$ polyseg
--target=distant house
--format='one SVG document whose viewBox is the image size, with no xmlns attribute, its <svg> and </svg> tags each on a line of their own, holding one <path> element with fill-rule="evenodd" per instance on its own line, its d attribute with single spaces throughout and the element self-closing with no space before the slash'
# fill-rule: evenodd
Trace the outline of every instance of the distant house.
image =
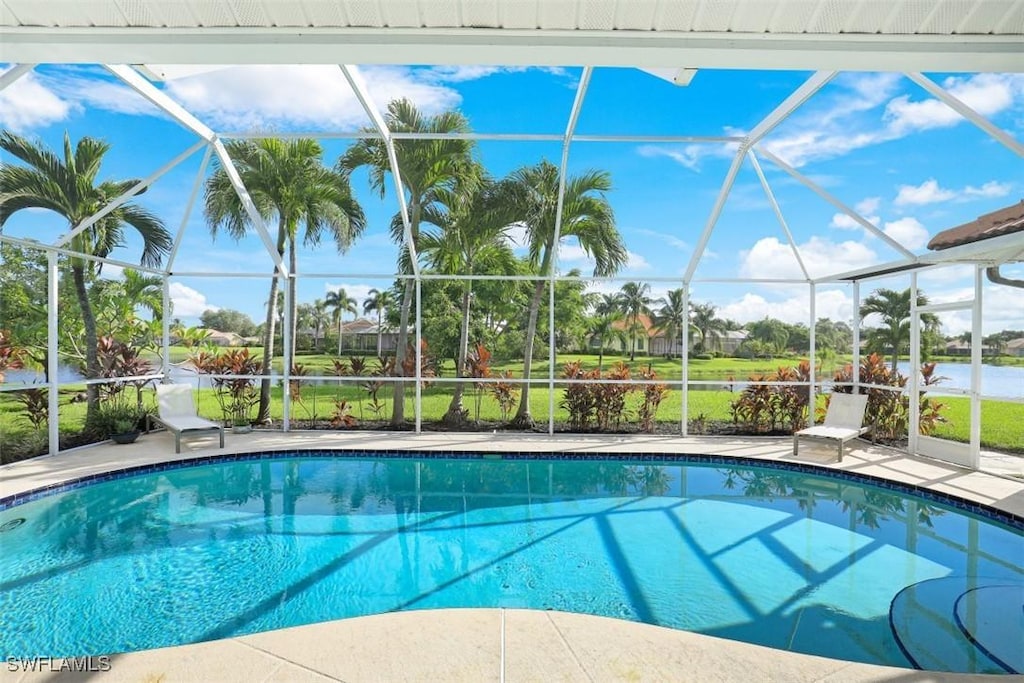
<svg viewBox="0 0 1024 683">
<path fill-rule="evenodd" d="M 649 316 L 642 314 L 636 318 L 642 330 L 636 333 L 636 352 L 657 356 L 680 356 L 683 351 L 683 339 L 681 334 L 670 343 L 664 331 L 657 328 Z M 712 343 L 709 338 L 709 345 L 727 355 L 733 355 L 747 337 L 747 332 L 743 330 L 725 332 Z M 607 338 L 603 340 L 606 352 L 628 352 L 633 346 L 628 334 L 624 345 L 619 338 Z M 631 323 L 630 319 L 624 318 L 613 322 L 613 328 L 627 333 Z M 595 335 L 588 340 L 590 350 L 597 351 L 601 340 Z"/>
<path fill-rule="evenodd" d="M 1020 337 L 1007 342 L 1005 346 L 1005 351 L 1007 355 L 1018 357 L 1024 357 L 1024 337 Z"/>
<path fill-rule="evenodd" d="M 216 330 L 207 330 L 208 334 L 204 343 L 211 343 L 220 347 L 233 347 L 242 346 L 246 343 L 244 338 L 236 333 L 232 332 L 223 332 Z"/>
<path fill-rule="evenodd" d="M 615 352 L 628 352 L 634 347 L 628 331 L 633 321 L 629 318 L 622 318 L 612 323 L 613 328 L 618 331 L 627 333 L 625 341 L 615 337 L 603 339 L 603 344 L 606 351 Z M 637 319 L 639 328 L 636 334 L 636 352 L 645 354 L 650 353 L 655 354 L 660 352 L 654 351 L 649 351 L 652 339 L 656 334 L 651 318 L 644 314 L 640 314 Z M 587 342 L 590 349 L 597 351 L 602 341 L 597 335 L 593 335 Z"/>
<path fill-rule="evenodd" d="M 971 344 L 958 340 L 949 341 L 945 346 L 945 354 L 952 356 L 971 356 Z M 995 348 L 986 344 L 982 344 L 982 356 L 990 356 L 997 355 Z"/>
<path fill-rule="evenodd" d="M 342 350 L 358 351 L 377 354 L 378 326 L 376 322 L 363 318 L 358 318 L 354 320 L 342 323 Z M 381 352 L 386 355 L 395 353 L 399 336 L 397 328 L 389 325 L 385 322 L 381 326 Z"/>
</svg>

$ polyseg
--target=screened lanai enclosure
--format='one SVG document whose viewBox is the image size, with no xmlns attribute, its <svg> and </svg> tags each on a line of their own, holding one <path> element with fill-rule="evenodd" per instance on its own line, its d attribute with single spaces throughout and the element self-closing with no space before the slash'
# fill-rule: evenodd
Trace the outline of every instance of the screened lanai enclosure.
<svg viewBox="0 0 1024 683">
<path fill-rule="evenodd" d="M 155 383 L 191 383 L 203 417 L 266 429 L 530 430 L 544 433 L 785 434 L 820 420 L 831 391 L 868 392 L 872 439 L 977 469 L 984 451 L 1024 453 L 1024 144 L 1024 0 L 563 0 L 260 0 L 42 2 L 0 0 L 0 117 L 3 123 L 0 304 L 0 423 L 5 461 L 105 440 L 119 419 L 153 410 Z"/>
</svg>

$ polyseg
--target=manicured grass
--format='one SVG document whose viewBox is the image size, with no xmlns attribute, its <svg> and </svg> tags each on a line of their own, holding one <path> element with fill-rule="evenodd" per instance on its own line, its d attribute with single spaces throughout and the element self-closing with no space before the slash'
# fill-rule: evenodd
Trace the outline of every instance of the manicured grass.
<svg viewBox="0 0 1024 683">
<path fill-rule="evenodd" d="M 983 447 L 1024 453 L 1024 404 L 1018 403 L 983 400 L 981 410 L 981 442 Z M 932 435 L 960 442 L 969 442 L 970 402 L 967 397 L 939 397 L 938 401 L 949 406 L 942 414 L 948 422 L 939 425 Z"/>
<path fill-rule="evenodd" d="M 349 413 L 362 425 L 390 420 L 392 405 L 392 387 L 387 385 L 377 393 L 383 408 L 378 415 L 373 411 L 368 393 L 353 382 L 341 382 L 337 384 L 321 385 L 304 384 L 301 389 L 301 400 L 292 402 L 292 419 L 304 425 L 311 420 L 324 424 L 329 421 L 339 400 L 349 401 Z M 982 410 L 982 442 L 985 447 L 1003 451 L 1024 452 L 1024 404 L 984 400 Z M 722 422 L 731 421 L 730 405 L 739 395 L 728 391 L 691 391 L 688 395 L 688 418 Z M 20 404 L 9 394 L 0 394 L 0 448 L 27 437 L 32 430 Z M 933 435 L 963 442 L 969 441 L 969 406 L 966 397 L 938 398 L 949 407 L 945 412 L 948 422 L 939 426 Z M 436 383 L 422 389 L 422 419 L 426 424 L 439 421 L 446 411 L 451 397 L 452 385 Z M 498 426 L 502 419 L 499 407 L 489 391 L 485 390 L 477 414 L 477 391 L 471 384 L 465 393 L 464 404 L 471 419 Z M 81 431 L 85 414 L 85 403 L 66 403 L 79 389 L 62 389 L 61 408 L 61 433 L 75 434 Z M 662 429 L 675 430 L 681 422 L 682 392 L 669 390 L 659 409 L 657 419 Z M 200 414 L 214 420 L 222 419 L 221 411 L 207 380 L 203 380 L 196 400 Z M 535 387 L 530 391 L 532 416 L 541 426 L 547 422 L 549 413 L 549 393 L 546 387 Z M 627 397 L 625 427 L 635 424 L 637 408 L 642 399 L 638 391 Z M 272 392 L 272 418 L 278 422 L 283 418 L 282 387 L 274 386 Z M 560 405 L 564 393 L 556 388 L 555 405 L 555 422 L 565 424 L 569 413 Z M 406 393 L 406 419 L 413 421 L 415 390 L 409 381 Z M 152 404 L 153 391 L 146 391 L 146 402 Z"/>
</svg>

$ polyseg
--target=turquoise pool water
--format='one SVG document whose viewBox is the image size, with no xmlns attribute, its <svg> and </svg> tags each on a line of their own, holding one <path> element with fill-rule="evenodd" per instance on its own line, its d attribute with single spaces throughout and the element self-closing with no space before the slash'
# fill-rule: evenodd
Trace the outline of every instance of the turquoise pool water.
<svg viewBox="0 0 1024 683">
<path fill-rule="evenodd" d="M 509 607 L 564 610 L 628 619 L 830 657 L 900 666 L 995 673 L 1016 670 L 1015 643 L 1024 643 L 1020 607 L 1024 577 L 1024 538 L 1018 531 L 940 504 L 846 481 L 769 468 L 589 461 L 376 459 L 298 457 L 209 464 L 94 484 L 0 511 L 0 590 L 0 657 L 81 656 L 140 650 L 386 611 L 448 607 Z"/>
</svg>

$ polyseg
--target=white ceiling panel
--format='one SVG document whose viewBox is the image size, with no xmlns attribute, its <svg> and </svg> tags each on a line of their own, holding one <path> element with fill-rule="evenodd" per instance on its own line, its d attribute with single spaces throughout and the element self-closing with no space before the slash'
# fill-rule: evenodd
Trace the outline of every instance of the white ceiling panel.
<svg viewBox="0 0 1024 683">
<path fill-rule="evenodd" d="M 656 18 L 655 30 L 671 31 L 690 31 L 698 8 L 699 0 L 679 0 L 675 2 L 663 2 Z"/>
<path fill-rule="evenodd" d="M 580 2 L 576 0 L 543 0 L 538 4 L 539 24 L 541 28 L 550 30 L 555 29 L 568 30 L 578 28 L 577 15 Z"/>
<path fill-rule="evenodd" d="M 498 7 L 499 3 L 495 0 L 476 0 L 463 2 L 462 13 L 462 22 L 464 26 L 479 27 L 489 27 L 498 28 L 500 27 Z"/>
<path fill-rule="evenodd" d="M 957 30 L 958 33 L 986 33 L 993 32 L 998 24 L 1003 20 L 1010 11 L 1020 11 L 1020 5 L 1013 0 L 985 0 L 979 3 Z"/>
<path fill-rule="evenodd" d="M 648 31 L 653 29 L 658 4 L 657 0 L 636 0 L 628 6 L 621 2 L 617 3 L 615 18 L 616 28 L 624 30 L 637 30 Z"/>
<path fill-rule="evenodd" d="M 754 32 L 763 30 L 780 4 L 778 0 L 767 0 L 763 1 L 751 0 L 743 0 L 732 15 L 728 28 L 730 31 L 743 32 Z"/>
<path fill-rule="evenodd" d="M 729 26 L 736 10 L 742 7 L 745 3 L 739 3 L 734 0 L 704 0 L 699 6 L 691 30 L 700 31 L 726 31 Z"/>
<path fill-rule="evenodd" d="M 302 27 L 309 26 L 311 22 L 306 13 L 302 3 L 277 0 L 264 0 L 260 4 L 267 18 L 270 25 L 281 27 Z"/>
<path fill-rule="evenodd" d="M 383 27 L 383 13 L 381 10 L 382 3 L 377 0 L 343 0 L 343 4 L 350 26 L 357 27 Z"/>
<path fill-rule="evenodd" d="M 225 27 L 238 26 L 229 2 L 225 0 L 185 0 L 184 4 L 190 7 L 200 27 Z"/>
<path fill-rule="evenodd" d="M 837 34 L 845 32 L 890 35 L 968 33 L 972 34 L 1017 33 L 1024 22 L 1024 3 L 1020 0 L 75 0 L 0 0 L 5 9 L 0 15 L 4 26 L 111 27 L 251 27 L 312 26 L 320 28 L 368 27 L 491 28 L 604 31 L 615 30 L 771 33 L 795 34 L 814 33 Z"/>
<path fill-rule="evenodd" d="M 349 26 L 347 15 L 342 4 L 336 0 L 302 0 L 300 4 L 304 13 L 312 26 Z M 286 4 L 284 0 L 282 0 L 282 4 Z"/>
<path fill-rule="evenodd" d="M 118 8 L 125 19 L 127 25 L 132 26 L 163 26 L 165 23 L 159 11 L 149 3 L 142 0 L 115 0 Z"/>
<path fill-rule="evenodd" d="M 423 19 L 423 24 L 427 26 L 448 27 L 462 27 L 461 10 L 461 3 L 457 0 L 423 0 L 420 4 L 420 12 Z"/>
<path fill-rule="evenodd" d="M 850 19 L 857 11 L 858 4 L 849 2 L 845 0 L 825 0 L 820 5 L 811 25 L 808 30 L 814 33 L 832 34 L 842 32 Z"/>
<path fill-rule="evenodd" d="M 772 18 L 766 28 L 770 33 L 801 33 L 808 32 L 808 26 L 814 23 L 814 18 L 822 4 L 821 0 L 790 0 L 789 2 L 781 3 L 779 9 Z"/>
<path fill-rule="evenodd" d="M 0 0 L 0 62 L 155 63 L 331 63 L 343 59 L 351 63 L 523 64 L 664 67 L 695 65 L 710 68 L 911 70 L 916 71 L 1024 71 L 1024 0 Z"/>
<path fill-rule="evenodd" d="M 395 0 L 381 7 L 384 23 L 390 27 L 397 27 L 414 28 L 423 25 L 424 21 L 421 17 L 421 3 L 417 0 Z"/>
<path fill-rule="evenodd" d="M 617 0 L 587 0 L 579 5 L 579 15 L 577 23 L 577 27 L 584 30 L 610 30 L 615 29 L 615 17 Z"/>
<path fill-rule="evenodd" d="M 230 6 L 238 25 L 249 27 L 272 26 L 273 22 L 258 0 L 230 0 Z M 293 12 L 292 15 L 297 15 L 297 12 Z"/>
</svg>

